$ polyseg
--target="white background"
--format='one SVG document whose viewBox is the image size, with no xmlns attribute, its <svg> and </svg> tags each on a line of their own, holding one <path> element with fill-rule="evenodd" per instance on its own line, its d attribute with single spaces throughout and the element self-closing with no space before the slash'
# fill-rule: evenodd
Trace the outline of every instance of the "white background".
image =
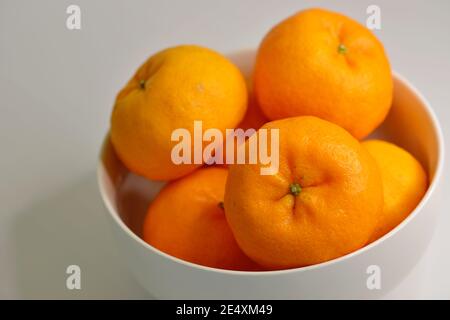
<svg viewBox="0 0 450 320">
<path fill-rule="evenodd" d="M 0 298 L 145 298 L 149 297 L 131 277 L 120 259 L 107 225 L 106 214 L 97 191 L 95 171 L 99 146 L 108 128 L 109 116 L 115 95 L 137 68 L 150 54 L 171 45 L 193 43 L 210 47 L 224 53 L 243 48 L 254 48 L 271 26 L 300 9 L 314 5 L 339 11 L 365 23 L 367 5 L 378 4 L 382 11 L 382 30 L 375 32 L 384 43 L 394 69 L 412 81 L 429 100 L 441 123 L 450 150 L 447 126 L 450 122 L 450 1 L 360 1 L 282 1 L 278 0 L 176 1 L 80 1 L 10 1 L 0 0 Z M 447 201 L 442 203 L 440 221 L 433 241 L 423 261 L 388 298 L 450 298 L 450 207 Z M 82 291 L 68 291 L 65 287 L 65 267 L 76 263 L 82 267 Z M 80 5 L 82 13 L 82 31 L 66 30 L 66 7 L 71 4 Z M 450 191 L 450 181 L 446 167 L 443 188 Z"/>
</svg>

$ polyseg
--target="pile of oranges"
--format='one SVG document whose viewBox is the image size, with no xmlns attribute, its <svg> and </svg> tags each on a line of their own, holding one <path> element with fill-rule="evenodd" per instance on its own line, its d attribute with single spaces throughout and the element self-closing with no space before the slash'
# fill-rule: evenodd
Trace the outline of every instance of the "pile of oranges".
<svg viewBox="0 0 450 320">
<path fill-rule="evenodd" d="M 166 49 L 150 57 L 137 71 L 117 96 L 111 118 L 111 141 L 118 156 L 129 170 L 150 179 L 168 182 L 150 205 L 143 227 L 143 239 L 155 248 L 180 259 L 210 267 L 233 270 L 256 271 L 294 268 L 321 263 L 350 253 L 376 240 L 397 226 L 417 205 L 427 189 L 427 176 L 420 163 L 404 149 L 382 140 L 363 140 L 384 121 L 392 104 L 393 88 L 392 72 L 382 44 L 368 29 L 346 16 L 321 9 L 309 9 L 297 13 L 272 28 L 260 44 L 251 78 L 246 80 L 240 70 L 221 54 L 200 46 L 184 45 Z M 170 157 L 175 143 L 171 134 L 180 127 L 193 133 L 195 121 L 202 121 L 203 129 L 216 129 L 223 133 L 229 128 L 279 129 L 279 171 L 272 175 L 261 175 L 261 163 L 251 164 L 207 165 L 203 163 L 175 164 Z"/>
</svg>

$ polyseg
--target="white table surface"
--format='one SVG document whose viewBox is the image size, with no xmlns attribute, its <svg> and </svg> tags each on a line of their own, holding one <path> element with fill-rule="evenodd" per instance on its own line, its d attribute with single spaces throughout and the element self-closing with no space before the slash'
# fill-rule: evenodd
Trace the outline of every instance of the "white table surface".
<svg viewBox="0 0 450 320">
<path fill-rule="evenodd" d="M 94 1 L 74 0 L 34 1 L 0 0 L 0 298 L 149 298 L 147 294 L 133 279 L 120 259 L 107 225 L 106 214 L 97 191 L 95 172 L 98 150 L 108 126 L 111 107 L 116 93 L 148 55 L 168 46 L 186 43 L 201 44 L 225 53 L 242 48 L 256 47 L 262 37 L 272 25 L 298 10 L 308 6 L 309 1 L 252 0 L 202 1 Z M 378 4 L 382 11 L 382 30 L 375 32 L 384 43 L 394 69 L 412 81 L 429 99 L 443 126 L 448 151 L 450 138 L 447 127 L 450 122 L 450 1 L 391 1 L 315 1 L 313 5 L 341 11 L 364 23 L 368 4 Z M 423 260 L 411 274 L 388 298 L 450 298 L 450 202 L 443 200 L 439 223 L 433 240 Z M 65 269 L 71 263 L 82 267 L 82 290 L 68 291 L 65 286 Z M 70 32 L 66 27 L 66 9 L 71 3 L 81 6 L 82 30 Z M 450 179 L 446 169 L 443 187 L 450 191 Z"/>
</svg>

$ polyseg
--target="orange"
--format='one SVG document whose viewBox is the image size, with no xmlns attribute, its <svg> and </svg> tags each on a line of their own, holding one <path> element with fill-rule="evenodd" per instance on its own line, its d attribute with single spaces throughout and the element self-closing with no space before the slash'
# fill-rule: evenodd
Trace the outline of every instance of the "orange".
<svg viewBox="0 0 450 320">
<path fill-rule="evenodd" d="M 246 130 L 250 128 L 257 130 L 263 125 L 269 121 L 264 115 L 260 108 L 257 104 L 253 91 L 251 84 L 249 84 L 248 105 L 246 113 L 243 119 L 237 127 Z"/>
<path fill-rule="evenodd" d="M 256 103 L 254 96 L 252 92 L 251 85 L 249 84 L 248 104 L 246 113 L 243 120 L 238 124 L 236 129 L 240 129 L 244 130 L 244 132 L 250 129 L 254 129 L 256 133 L 256 131 L 263 125 L 268 122 L 267 118 L 264 115 Z M 236 163 L 237 159 L 238 146 L 251 136 L 251 134 L 247 135 L 244 140 L 239 140 L 234 137 L 234 163 Z M 226 147 L 224 146 L 222 162 L 226 165 Z M 224 141 L 233 141 L 231 137 Z"/>
<path fill-rule="evenodd" d="M 371 240 L 376 240 L 394 228 L 410 214 L 421 200 L 427 189 L 427 176 L 421 164 L 407 151 L 393 144 L 379 140 L 370 140 L 362 143 L 378 164 L 383 184 L 384 205 L 377 228 Z"/>
<path fill-rule="evenodd" d="M 215 268 L 238 270 L 254 270 L 258 267 L 239 248 L 227 223 L 223 207 L 224 190 L 228 172 L 226 168 L 211 167 L 198 170 L 191 174 L 170 183 L 164 187 L 150 206 L 144 223 L 143 236 L 144 240 L 156 248 L 175 257 L 194 263 Z"/>
<path fill-rule="evenodd" d="M 381 211 L 383 202 L 381 180 L 376 163 L 358 141 L 342 128 L 330 122 L 310 116 L 283 119 L 267 123 L 258 132 L 258 136 L 262 129 L 279 129 L 279 171 L 273 175 L 260 175 L 261 164 L 231 165 L 225 192 L 225 205 L 226 217 L 240 247 L 250 258 L 262 266 L 272 269 L 284 269 L 312 265 L 345 255 L 365 245 L 374 231 Z"/>
<path fill-rule="evenodd" d="M 169 180 L 181 177 L 195 170 L 201 164 L 173 164 L 171 157 L 172 148 L 180 142 L 170 140 L 174 129 L 187 128 L 193 138 L 194 120 L 201 120 L 203 129 L 216 128 L 224 133 L 226 128 L 234 128 L 242 119 L 246 111 L 247 99 L 246 83 L 240 71 L 228 60 L 220 54 L 209 49 L 191 45 L 186 45 L 166 49 L 149 58 L 137 71 L 133 77 L 117 96 L 111 119 L 111 139 L 119 157 L 131 171 L 153 180 Z"/>
<path fill-rule="evenodd" d="M 258 50 L 253 78 L 257 101 L 265 115 L 271 120 L 304 115 L 313 115 L 338 124 L 359 139 L 368 135 L 383 121 L 390 108 L 393 92 L 393 83 L 390 66 L 382 45 L 370 31 L 355 21 L 340 14 L 320 9 L 311 9 L 300 12 L 276 25 L 264 38 Z"/>
</svg>

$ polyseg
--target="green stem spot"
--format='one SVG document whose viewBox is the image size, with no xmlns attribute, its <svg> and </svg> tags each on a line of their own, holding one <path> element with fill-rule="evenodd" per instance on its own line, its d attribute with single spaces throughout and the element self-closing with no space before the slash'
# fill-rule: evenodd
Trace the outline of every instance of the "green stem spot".
<svg viewBox="0 0 450 320">
<path fill-rule="evenodd" d="M 347 48 L 344 44 L 340 44 L 338 47 L 338 53 L 342 54 L 346 54 L 348 50 Z"/>
<path fill-rule="evenodd" d="M 145 80 L 141 80 L 139 83 L 140 88 L 144 90 L 145 88 L 146 83 Z"/>
<path fill-rule="evenodd" d="M 296 183 L 292 183 L 290 186 L 290 193 L 295 196 L 298 196 L 300 193 L 302 189 L 300 185 L 301 184 Z"/>
<path fill-rule="evenodd" d="M 218 203 L 219 208 L 224 209 L 224 201 L 223 203 L 222 201 Z"/>
</svg>

